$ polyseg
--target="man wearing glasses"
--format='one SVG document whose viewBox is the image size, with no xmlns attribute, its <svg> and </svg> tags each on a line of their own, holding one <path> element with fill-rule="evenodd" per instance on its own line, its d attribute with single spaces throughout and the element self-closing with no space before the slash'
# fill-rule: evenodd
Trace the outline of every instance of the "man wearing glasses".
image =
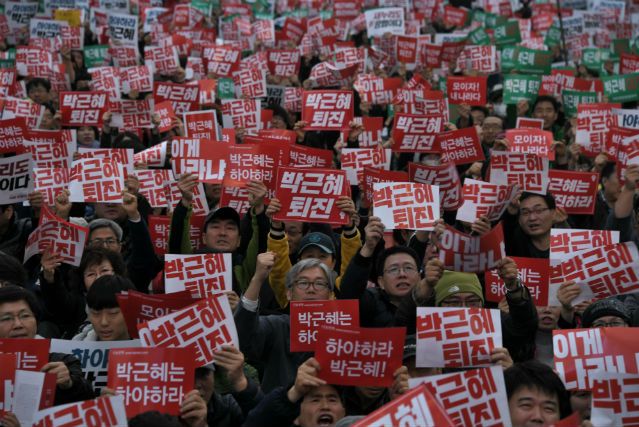
<svg viewBox="0 0 639 427">
<path fill-rule="evenodd" d="M 267 393 L 280 385 L 292 383 L 296 376 L 297 368 L 313 354 L 309 353 L 290 353 L 290 319 L 288 314 L 259 316 L 259 297 L 261 288 L 276 260 L 275 252 L 266 252 L 258 255 L 256 271 L 235 313 L 235 320 L 241 349 L 250 363 L 263 365 L 263 374 L 262 387 Z M 330 269 L 320 259 L 310 258 L 301 260 L 290 269 L 286 276 L 286 288 L 289 301 L 303 301 L 328 300 L 333 298 L 334 280 Z"/>
<path fill-rule="evenodd" d="M 555 223 L 558 216 L 554 198 L 551 194 L 543 195 L 525 192 L 520 197 L 518 204 L 512 202 L 503 217 L 504 221 L 504 234 L 507 254 L 517 257 L 540 258 L 549 258 L 550 238 L 551 229 Z"/>
</svg>

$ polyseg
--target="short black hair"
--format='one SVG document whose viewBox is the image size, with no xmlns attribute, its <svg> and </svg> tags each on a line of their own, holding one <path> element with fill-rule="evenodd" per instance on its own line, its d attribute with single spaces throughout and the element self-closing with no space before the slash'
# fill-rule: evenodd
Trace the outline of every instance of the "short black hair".
<svg viewBox="0 0 639 427">
<path fill-rule="evenodd" d="M 484 114 L 485 118 L 489 116 L 489 111 L 486 107 L 482 106 L 472 106 L 470 111 L 478 111 Z"/>
<path fill-rule="evenodd" d="M 615 173 L 616 173 L 616 163 L 614 162 L 607 162 L 602 169 L 600 175 L 600 182 L 605 178 L 607 179 L 611 178 L 609 177 Z"/>
<path fill-rule="evenodd" d="M 567 417 L 572 413 L 570 402 L 570 395 L 560 377 L 548 366 L 535 360 L 530 360 L 525 362 L 517 363 L 504 371 L 504 377 L 508 400 L 521 388 L 525 387 L 538 390 L 548 395 L 557 397 L 559 403 L 560 419 Z"/>
<path fill-rule="evenodd" d="M 38 319 L 42 313 L 42 310 L 36 296 L 30 291 L 22 287 L 14 285 L 10 285 L 0 288 L 0 305 L 7 303 L 11 303 L 15 302 L 24 301 Z"/>
<path fill-rule="evenodd" d="M 26 90 L 28 94 L 31 89 L 33 89 L 39 87 L 44 87 L 48 93 L 51 89 L 51 84 L 49 80 L 44 78 L 37 77 L 29 80 L 26 84 Z"/>
<path fill-rule="evenodd" d="M 177 417 L 170 415 L 161 413 L 158 411 L 150 411 L 141 413 L 128 420 L 128 427 L 182 427 L 182 425 Z"/>
<path fill-rule="evenodd" d="M 27 281 L 28 276 L 26 270 L 21 262 L 14 257 L 1 251 L 0 252 L 0 285 L 5 284 L 10 284 L 20 286 L 25 286 Z"/>
<path fill-rule="evenodd" d="M 384 272 L 384 268 L 385 262 L 387 258 L 393 255 L 400 254 L 406 254 L 411 256 L 415 261 L 418 270 L 421 270 L 421 261 L 418 254 L 411 248 L 403 246 L 394 246 L 384 250 L 379 256 L 377 260 L 377 276 L 383 276 Z"/>
<path fill-rule="evenodd" d="M 523 192 L 520 197 L 520 203 L 529 198 L 534 197 L 539 197 L 543 199 L 546 203 L 549 209 L 551 209 L 551 210 L 556 208 L 556 202 L 554 197 L 550 192 L 545 195 L 529 192 Z"/>
<path fill-rule="evenodd" d="M 83 284 L 84 273 L 87 268 L 94 265 L 100 264 L 104 261 L 108 261 L 111 265 L 115 274 L 123 276 L 127 276 L 127 269 L 121 254 L 103 247 L 86 247 L 79 266 L 77 270 L 78 277 L 81 283 Z"/>
<path fill-rule="evenodd" d="M 56 110 L 52 103 L 48 102 L 44 102 L 43 104 L 40 104 L 53 115 L 57 114 L 56 113 Z"/>
<path fill-rule="evenodd" d="M 146 149 L 146 148 L 140 140 L 139 136 L 135 133 L 129 131 L 125 131 L 118 134 L 113 141 L 111 148 L 132 148 L 136 154 L 137 153 Z"/>
<path fill-rule="evenodd" d="M 97 310 L 116 308 L 119 307 L 116 295 L 124 291 L 135 290 L 134 284 L 127 278 L 117 275 L 104 275 L 94 281 L 87 293 L 86 299 L 87 305 L 90 309 Z"/>
<path fill-rule="evenodd" d="M 556 113 L 559 113 L 561 105 L 555 98 L 555 97 L 548 95 L 541 95 L 539 96 L 538 96 L 533 105 L 532 110 L 533 111 L 539 103 L 543 102 L 547 102 L 551 103 Z"/>
</svg>

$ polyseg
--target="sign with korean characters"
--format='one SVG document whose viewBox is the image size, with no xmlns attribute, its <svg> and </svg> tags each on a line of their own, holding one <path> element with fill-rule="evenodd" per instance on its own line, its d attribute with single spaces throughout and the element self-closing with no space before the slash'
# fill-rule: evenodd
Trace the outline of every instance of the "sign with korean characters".
<svg viewBox="0 0 639 427">
<path fill-rule="evenodd" d="M 373 183 L 373 208 L 375 215 L 379 217 L 387 228 L 392 229 L 432 230 L 435 222 L 440 216 L 440 206 L 439 187 L 427 184 L 419 183 L 395 182 L 397 183 Z"/>
<path fill-rule="evenodd" d="M 341 328 L 355 328 L 359 327 L 359 302 L 356 300 L 330 300 L 326 301 L 291 301 L 290 306 L 290 313 L 291 331 L 290 340 L 291 344 L 290 348 L 291 352 L 311 352 L 315 350 L 317 339 L 317 334 L 321 326 L 325 325 Z"/>
</svg>

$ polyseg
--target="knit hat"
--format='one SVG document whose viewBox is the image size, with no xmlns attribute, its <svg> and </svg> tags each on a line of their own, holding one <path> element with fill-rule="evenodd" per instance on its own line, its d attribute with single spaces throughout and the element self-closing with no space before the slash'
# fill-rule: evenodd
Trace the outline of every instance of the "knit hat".
<svg viewBox="0 0 639 427">
<path fill-rule="evenodd" d="M 442 278 L 438 282 L 435 287 L 436 301 L 436 306 L 440 306 L 441 302 L 449 296 L 459 293 L 472 293 L 478 296 L 484 302 L 483 294 L 480 282 L 478 276 L 474 274 L 449 271 L 444 271 Z"/>
<path fill-rule="evenodd" d="M 605 316 L 616 316 L 622 318 L 626 323 L 630 324 L 630 315 L 624 304 L 615 297 L 609 297 L 595 302 L 587 307 L 582 316 L 582 327 L 587 328 L 592 327 L 592 324 L 598 319 Z"/>
</svg>

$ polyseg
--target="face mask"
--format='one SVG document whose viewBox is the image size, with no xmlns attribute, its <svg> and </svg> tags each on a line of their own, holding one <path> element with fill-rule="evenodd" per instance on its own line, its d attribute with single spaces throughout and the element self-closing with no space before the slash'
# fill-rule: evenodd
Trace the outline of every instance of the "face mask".
<svg viewBox="0 0 639 427">
<path fill-rule="evenodd" d="M 502 103 L 498 104 L 495 104 L 493 105 L 494 113 L 500 116 L 506 116 L 507 114 L 507 105 Z"/>
</svg>

